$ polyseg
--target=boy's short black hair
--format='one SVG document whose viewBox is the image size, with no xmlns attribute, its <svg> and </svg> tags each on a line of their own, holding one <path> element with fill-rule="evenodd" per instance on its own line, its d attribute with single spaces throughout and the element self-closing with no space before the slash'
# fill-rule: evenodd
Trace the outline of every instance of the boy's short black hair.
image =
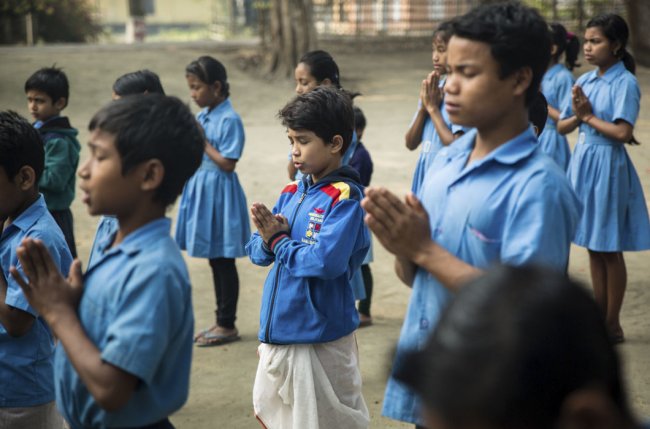
<svg viewBox="0 0 650 429">
<path fill-rule="evenodd" d="M 30 90 L 36 90 L 46 93 L 51 99 L 53 104 L 61 98 L 65 98 L 65 103 L 64 107 L 67 106 L 69 99 L 69 84 L 66 74 L 59 68 L 54 66 L 50 67 L 45 67 L 38 70 L 28 78 L 25 84 L 25 94 Z"/>
<path fill-rule="evenodd" d="M 130 95 L 148 93 L 156 93 L 165 95 L 165 93 L 159 78 L 157 74 L 147 69 L 145 69 L 127 73 L 119 77 L 114 83 L 112 88 L 114 93 L 119 96 L 123 96 Z"/>
<path fill-rule="evenodd" d="M 538 137 L 543 132 L 548 116 L 548 103 L 546 98 L 541 91 L 538 91 L 535 97 L 529 107 L 528 116 L 529 116 L 529 120 L 537 129 Z"/>
<path fill-rule="evenodd" d="M 533 101 L 550 60 L 551 40 L 548 26 L 544 19 L 536 10 L 516 2 L 483 5 L 475 8 L 468 13 L 452 21 L 453 35 L 462 38 L 485 43 L 490 45 L 493 58 L 500 64 L 500 75 L 502 79 L 524 67 L 530 67 L 532 71 L 532 81 L 526 93 L 525 101 L 527 106 Z"/>
<path fill-rule="evenodd" d="M 194 173 L 201 163 L 205 144 L 205 139 L 199 126 L 188 107 L 177 98 L 155 94 L 127 96 L 111 102 L 96 113 L 89 123 L 89 131 L 98 130 L 114 135 L 116 147 L 121 158 L 123 175 L 142 162 L 152 159 L 159 159 L 165 168 L 163 181 L 154 195 L 154 200 L 167 206 L 173 203 L 182 190 L 185 183 Z"/>
<path fill-rule="evenodd" d="M 25 119 L 14 111 L 0 111 L 0 165 L 5 171 L 10 180 L 14 178 L 20 169 L 24 166 L 29 166 L 35 171 L 36 184 L 41 176 L 44 169 L 44 146 L 41 137 L 36 129 Z"/>
<path fill-rule="evenodd" d="M 343 147 L 341 153 L 343 155 L 351 143 L 355 122 L 352 100 L 349 94 L 343 90 L 330 86 L 320 86 L 309 92 L 298 96 L 285 105 L 278 115 L 285 127 L 295 130 L 307 130 L 313 132 L 326 143 L 331 143 L 334 136 L 339 135 L 343 138 Z"/>
<path fill-rule="evenodd" d="M 354 112 L 355 124 L 354 128 L 356 129 L 354 130 L 365 130 L 366 126 L 367 123 L 366 118 L 363 112 L 359 107 L 355 106 L 354 106 L 353 110 Z"/>
</svg>

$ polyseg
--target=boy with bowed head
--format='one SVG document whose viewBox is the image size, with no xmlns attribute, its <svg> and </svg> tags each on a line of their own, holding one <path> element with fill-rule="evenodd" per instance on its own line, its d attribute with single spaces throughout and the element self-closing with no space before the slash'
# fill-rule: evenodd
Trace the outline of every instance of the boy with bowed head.
<svg viewBox="0 0 650 429">
<path fill-rule="evenodd" d="M 200 165 L 204 146 L 203 136 L 187 106 L 176 98 L 151 94 L 143 97 L 127 97 L 111 102 L 94 115 L 90 123 L 89 159 L 78 169 L 84 201 L 91 215 L 108 214 L 117 216 L 119 228 L 112 240 L 103 243 L 97 260 L 82 277 L 79 261 L 73 262 L 68 280 L 63 277 L 40 240 L 26 239 L 17 251 L 25 276 L 12 267 L 11 274 L 20 285 L 31 305 L 40 312 L 59 340 L 55 355 L 54 376 L 58 408 L 72 428 L 90 427 L 171 428 L 168 416 L 183 405 L 188 395 L 192 345 L 193 317 L 189 276 L 180 251 L 170 235 L 171 221 L 164 214 L 180 193 L 184 184 Z"/>
<path fill-rule="evenodd" d="M 559 273 L 537 267 L 501 266 L 464 286 L 444 313 L 434 332 L 423 349 L 408 356 L 397 370 L 397 378 L 417 392 L 424 402 L 424 416 L 429 428 L 520 429 L 638 429 L 642 428 L 632 414 L 626 393 L 619 358 L 610 339 L 604 320 L 596 304 L 583 287 Z"/>
<path fill-rule="evenodd" d="M 438 154 L 440 167 L 430 171 L 420 194 L 421 202 L 411 193 L 403 201 L 385 188 L 368 188 L 362 204 L 367 212 L 366 221 L 384 247 L 396 256 L 396 271 L 401 280 L 413 290 L 398 344 L 395 365 L 400 365 L 406 351 L 422 346 L 450 298 L 463 282 L 496 263 L 525 264 L 534 262 L 565 273 L 567 267 L 570 245 L 580 213 L 580 206 L 562 170 L 541 151 L 529 123 L 528 110 L 536 95 L 550 56 L 550 40 L 546 23 L 536 11 L 517 3 L 482 6 L 453 21 L 447 60 L 449 71 L 445 87 L 445 107 L 453 123 L 476 128 L 454 142 L 454 151 Z M 392 418 L 421 425 L 420 404 L 413 391 L 391 377 L 385 393 L 383 414 Z"/>
<path fill-rule="evenodd" d="M 300 182 L 293 182 L 285 187 L 272 211 L 261 203 L 253 203 L 250 211 L 252 220 L 257 229 L 245 248 L 253 264 L 264 266 L 273 265 L 265 281 L 261 304 L 258 354 L 260 358 L 253 393 L 254 411 L 263 426 L 269 429 L 328 428 L 367 429 L 369 421 L 368 410 L 362 395 L 362 384 L 355 333 L 359 323 L 350 277 L 362 263 L 370 245 L 369 231 L 363 226 L 362 191 L 358 173 L 350 166 L 341 166 L 342 158 L 352 139 L 354 116 L 351 98 L 344 91 L 330 87 L 319 87 L 290 101 L 279 113 L 291 143 L 293 161 L 304 176 Z"/>
</svg>

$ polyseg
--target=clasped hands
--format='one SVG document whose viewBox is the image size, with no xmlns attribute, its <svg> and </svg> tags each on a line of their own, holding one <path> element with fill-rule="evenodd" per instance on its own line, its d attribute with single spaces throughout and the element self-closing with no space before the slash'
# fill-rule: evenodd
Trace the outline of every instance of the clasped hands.
<svg viewBox="0 0 650 429">
<path fill-rule="evenodd" d="M 255 202 L 251 206 L 250 211 L 251 219 L 265 243 L 276 234 L 283 231 L 289 233 L 289 227 L 288 220 L 281 214 L 274 215 L 264 204 Z"/>
<path fill-rule="evenodd" d="M 25 238 L 16 251 L 26 279 L 21 274 L 16 267 L 10 267 L 10 273 L 21 288 L 30 305 L 52 326 L 56 323 L 58 317 L 67 312 L 76 312 L 83 290 L 83 284 L 80 260 L 75 259 L 70 268 L 67 280 L 63 277 L 44 244 L 41 240 Z"/>
<path fill-rule="evenodd" d="M 411 193 L 407 194 L 403 201 L 384 187 L 367 187 L 365 193 L 365 198 L 360 203 L 366 212 L 365 221 L 377 238 L 386 249 L 394 255 L 408 259 L 414 262 L 418 253 L 425 250 L 428 245 L 432 243 L 428 214 L 418 199 Z"/>
</svg>

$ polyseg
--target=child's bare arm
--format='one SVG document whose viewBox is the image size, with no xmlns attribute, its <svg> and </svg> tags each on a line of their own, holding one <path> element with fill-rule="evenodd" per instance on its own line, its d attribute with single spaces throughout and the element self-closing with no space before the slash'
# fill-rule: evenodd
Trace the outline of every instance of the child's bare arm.
<svg viewBox="0 0 650 429">
<path fill-rule="evenodd" d="M 410 151 L 414 150 L 421 144 L 424 125 L 428 116 L 427 110 L 423 100 L 426 95 L 424 88 L 425 85 L 423 80 L 420 90 L 420 98 L 421 106 L 416 116 L 405 135 L 405 145 Z"/>
<path fill-rule="evenodd" d="M 206 141 L 205 147 L 205 151 L 208 156 L 214 162 L 218 165 L 220 169 L 227 172 L 231 172 L 235 170 L 236 165 L 237 161 L 232 159 L 223 157 L 219 151 L 213 147 Z"/>
<path fill-rule="evenodd" d="M 76 312 L 83 288 L 80 263 L 77 259 L 72 264 L 68 280 L 64 279 L 42 242 L 38 240 L 26 239 L 16 251 L 29 284 L 13 266 L 10 273 L 21 287 L 29 303 L 47 322 L 64 347 L 67 355 L 82 380 L 99 405 L 107 411 L 115 411 L 123 407 L 129 400 L 138 383 L 138 378 L 109 363 L 103 361 L 99 350 L 87 336 Z"/>
<path fill-rule="evenodd" d="M 35 318 L 29 313 L 10 306 L 5 303 L 8 286 L 4 274 L 0 273 L 0 321 L 8 333 L 12 337 L 19 337 L 27 333 L 33 324 Z"/>
<path fill-rule="evenodd" d="M 439 85 L 440 83 L 440 77 L 439 73 L 434 71 L 430 73 L 422 83 L 421 94 L 423 104 L 428 114 L 441 141 L 445 145 L 449 145 L 455 140 L 455 136 L 445 122 L 440 108 L 443 97 L 443 92 Z"/>
</svg>

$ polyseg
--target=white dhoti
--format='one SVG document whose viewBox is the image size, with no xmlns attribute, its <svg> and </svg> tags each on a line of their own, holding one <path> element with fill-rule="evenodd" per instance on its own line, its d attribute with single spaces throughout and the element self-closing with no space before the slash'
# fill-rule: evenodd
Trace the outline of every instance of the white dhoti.
<svg viewBox="0 0 650 429">
<path fill-rule="evenodd" d="M 256 416 L 267 429 L 367 429 L 369 425 L 369 413 L 362 395 L 362 385 L 356 340 L 354 333 L 335 341 L 327 343 L 296 345 L 277 345 L 261 344 L 258 348 L 259 362 L 253 392 L 253 403 Z"/>
</svg>

